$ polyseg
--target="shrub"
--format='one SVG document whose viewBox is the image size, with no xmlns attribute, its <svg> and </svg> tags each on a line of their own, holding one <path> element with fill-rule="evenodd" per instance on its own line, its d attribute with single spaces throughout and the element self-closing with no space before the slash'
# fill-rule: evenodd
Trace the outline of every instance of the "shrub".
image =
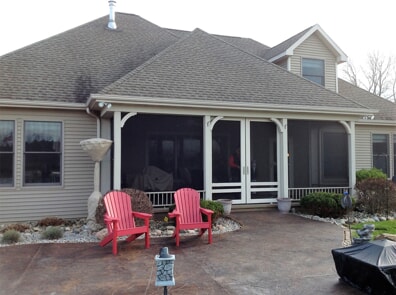
<svg viewBox="0 0 396 295">
<path fill-rule="evenodd" d="M 126 192 L 131 198 L 132 210 L 134 211 L 146 213 L 151 214 L 153 213 L 153 207 L 151 202 L 147 195 L 142 191 L 136 189 L 130 188 L 125 188 L 120 191 Z M 103 199 L 103 197 L 99 200 L 95 216 L 97 224 L 104 226 L 104 215 L 106 211 Z M 135 218 L 135 222 L 137 226 L 144 225 L 144 221 L 138 218 Z"/>
<path fill-rule="evenodd" d="M 43 239 L 47 239 L 52 240 L 58 239 L 63 237 L 63 232 L 61 228 L 57 226 L 50 226 L 46 228 L 46 229 L 41 235 Z"/>
<path fill-rule="evenodd" d="M 361 181 L 357 182 L 355 186 L 357 193 L 357 207 L 366 212 L 371 214 L 378 213 L 384 213 L 388 214 L 390 210 L 396 210 L 396 185 L 391 181 L 386 179 L 378 178 L 368 178 Z"/>
<path fill-rule="evenodd" d="M 3 235 L 2 239 L 2 243 L 8 243 L 6 244 L 17 243 L 20 239 L 20 233 L 18 231 L 11 229 L 12 230 L 7 230 Z"/>
<path fill-rule="evenodd" d="M 359 182 L 366 179 L 370 178 L 381 179 L 386 179 L 387 177 L 387 175 L 386 174 L 382 172 L 382 170 L 376 168 L 372 168 L 370 169 L 362 169 L 356 172 L 356 181 Z"/>
<path fill-rule="evenodd" d="M 301 209 L 303 212 L 314 215 L 317 215 L 321 217 L 340 217 L 346 213 L 346 209 L 342 208 L 341 204 L 341 200 L 343 196 L 342 194 L 329 193 L 325 192 L 315 192 L 302 197 L 300 201 Z"/>
<path fill-rule="evenodd" d="M 30 226 L 25 224 L 10 224 L 0 230 L 0 233 L 3 233 L 9 230 L 14 230 L 19 232 L 23 232 L 28 229 L 30 228 Z"/>
<path fill-rule="evenodd" d="M 223 206 L 220 202 L 209 200 L 200 200 L 200 206 L 203 208 L 209 209 L 213 211 L 214 212 L 212 215 L 212 226 L 214 222 L 215 221 L 221 216 L 224 214 L 224 210 Z M 204 217 L 206 217 L 205 215 Z"/>
<path fill-rule="evenodd" d="M 64 219 L 56 217 L 47 217 L 37 222 L 38 226 L 46 227 L 49 226 L 57 226 L 65 224 L 67 222 Z"/>
</svg>

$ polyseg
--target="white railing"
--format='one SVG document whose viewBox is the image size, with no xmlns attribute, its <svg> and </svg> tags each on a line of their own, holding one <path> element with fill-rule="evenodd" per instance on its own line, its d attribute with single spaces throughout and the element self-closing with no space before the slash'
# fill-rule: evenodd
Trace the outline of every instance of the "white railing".
<svg viewBox="0 0 396 295">
<path fill-rule="evenodd" d="M 289 198 L 296 201 L 300 200 L 303 197 L 311 193 L 320 192 L 326 192 L 333 193 L 342 194 L 346 191 L 351 192 L 351 188 L 349 187 L 310 187 L 308 188 L 289 188 Z"/>
<path fill-rule="evenodd" d="M 318 192 L 325 192 L 342 194 L 346 191 L 351 192 L 351 187 L 310 187 L 308 188 L 289 188 L 289 198 L 295 201 L 299 201 L 303 197 L 311 193 Z M 168 208 L 173 205 L 174 205 L 174 201 L 173 196 L 176 191 L 166 191 L 162 192 L 146 192 L 146 194 L 149 198 L 153 205 L 153 208 Z M 201 194 L 201 198 L 203 198 L 205 191 L 203 190 L 197 190 Z"/>
<path fill-rule="evenodd" d="M 175 192 L 176 191 L 165 191 L 163 192 L 145 192 L 145 193 L 149 198 L 153 205 L 153 208 L 167 208 L 173 205 L 174 205 L 174 201 L 173 196 Z M 203 190 L 198 190 L 201 196 L 202 199 L 204 192 Z"/>
</svg>

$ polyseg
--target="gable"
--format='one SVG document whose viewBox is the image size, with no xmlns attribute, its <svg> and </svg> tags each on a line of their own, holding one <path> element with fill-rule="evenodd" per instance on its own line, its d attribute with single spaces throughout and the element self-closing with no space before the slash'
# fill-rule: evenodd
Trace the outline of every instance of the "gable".
<svg viewBox="0 0 396 295">
<path fill-rule="evenodd" d="M 272 62 L 285 58 L 287 56 L 291 56 L 295 55 L 295 49 L 297 48 L 311 36 L 311 35 L 316 34 L 318 38 L 320 38 L 322 43 L 331 51 L 336 58 L 337 63 L 341 63 L 347 61 L 347 57 L 345 54 L 338 46 L 322 29 L 319 25 L 315 25 L 308 28 L 284 41 L 267 51 L 265 55 L 265 58 Z"/>
<path fill-rule="evenodd" d="M 294 54 L 291 58 L 290 67 L 290 71 L 299 75 L 302 75 L 302 58 L 310 58 L 324 60 L 325 64 L 325 86 L 326 88 L 336 92 L 337 90 L 336 80 L 337 72 L 337 66 L 336 57 L 333 52 L 325 45 L 319 36 L 315 33 L 310 36 L 294 50 Z"/>
</svg>

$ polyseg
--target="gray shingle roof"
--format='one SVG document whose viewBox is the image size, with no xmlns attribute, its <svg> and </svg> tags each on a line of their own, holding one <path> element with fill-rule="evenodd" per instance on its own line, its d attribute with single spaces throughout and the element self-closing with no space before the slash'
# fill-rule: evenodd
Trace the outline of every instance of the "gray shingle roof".
<svg viewBox="0 0 396 295">
<path fill-rule="evenodd" d="M 396 103 L 395 103 L 373 94 L 346 81 L 342 79 L 338 79 L 338 83 L 339 93 L 344 96 L 354 100 L 370 108 L 379 110 L 379 112 L 375 114 L 375 120 L 396 120 Z"/>
<path fill-rule="evenodd" d="M 178 40 L 178 38 L 159 27 L 135 15 L 117 13 L 116 17 L 118 29 L 113 31 L 106 28 L 108 16 L 103 17 L 73 29 L 0 57 L 0 99 L 15 99 L 68 102 L 85 102 L 90 93 L 98 92 L 104 87 L 120 78 Z"/>
<path fill-rule="evenodd" d="M 261 43 L 249 38 L 236 37 L 212 34 L 212 35 L 217 37 L 222 40 L 235 46 L 249 53 L 256 55 L 260 57 L 264 57 L 266 51 L 270 49 L 271 48 Z M 168 29 L 170 32 L 181 38 L 181 37 L 185 37 L 191 33 L 190 31 L 177 30 L 173 29 Z"/>
<path fill-rule="evenodd" d="M 102 94 L 179 99 L 198 99 L 211 101 L 279 104 L 301 106 L 315 106 L 319 107 L 362 108 L 358 104 L 322 87 L 254 55 L 248 53 L 218 38 L 197 29 L 150 60 L 118 81 L 107 87 L 101 92 Z"/>
<path fill-rule="evenodd" d="M 297 34 L 282 42 L 268 50 L 266 52 L 264 56 L 265 59 L 269 60 L 274 57 L 284 52 L 300 39 L 301 37 L 305 35 L 305 33 L 309 31 L 313 26 L 312 26 Z"/>
</svg>

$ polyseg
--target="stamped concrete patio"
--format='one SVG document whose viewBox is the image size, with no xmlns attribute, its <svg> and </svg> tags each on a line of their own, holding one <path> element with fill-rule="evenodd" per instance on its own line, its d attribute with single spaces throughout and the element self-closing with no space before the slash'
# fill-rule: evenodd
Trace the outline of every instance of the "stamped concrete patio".
<svg viewBox="0 0 396 295">
<path fill-rule="evenodd" d="M 174 274 L 177 285 L 168 288 L 168 294 L 217 294 L 272 294 L 276 295 L 291 294 L 295 295 L 324 294 L 364 294 L 340 281 L 331 255 L 331 249 L 342 247 L 343 231 L 340 226 L 310 220 L 291 214 L 280 214 L 276 209 L 263 211 L 232 213 L 232 216 L 243 224 L 242 230 L 213 236 L 213 244 L 207 245 L 207 238 L 183 237 L 179 248 L 174 247 L 174 240 L 169 238 L 159 238 L 151 239 L 151 249 L 144 249 L 143 239 L 129 244 L 121 244 L 118 256 L 112 256 L 111 246 L 101 248 L 97 243 L 69 244 L 39 244 L 4 247 L 0 248 L 0 294 L 47 294 L 51 295 L 70 294 L 163 294 L 163 288 L 154 286 L 156 271 L 154 259 L 161 247 L 168 246 L 170 254 L 176 255 Z"/>
</svg>

